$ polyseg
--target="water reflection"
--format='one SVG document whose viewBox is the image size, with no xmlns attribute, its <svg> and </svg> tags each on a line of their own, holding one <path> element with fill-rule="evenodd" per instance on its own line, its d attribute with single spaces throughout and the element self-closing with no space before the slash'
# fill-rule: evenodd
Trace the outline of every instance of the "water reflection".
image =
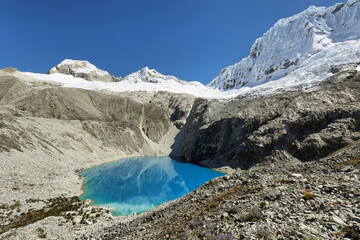
<svg viewBox="0 0 360 240">
<path fill-rule="evenodd" d="M 84 184 L 84 194 L 80 197 L 83 199 L 92 199 L 94 204 L 113 208 L 113 215 L 127 215 L 136 212 L 138 213 L 143 212 L 163 203 L 183 196 L 207 181 L 215 177 L 223 175 L 223 174 L 191 164 L 177 162 L 169 157 L 142 157 L 138 158 L 130 158 L 92 168 L 81 173 L 85 179 Z"/>
</svg>

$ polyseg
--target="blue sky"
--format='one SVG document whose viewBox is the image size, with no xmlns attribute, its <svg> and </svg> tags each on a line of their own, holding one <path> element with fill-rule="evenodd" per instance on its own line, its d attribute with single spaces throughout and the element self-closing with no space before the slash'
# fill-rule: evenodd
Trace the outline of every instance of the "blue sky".
<svg viewBox="0 0 360 240">
<path fill-rule="evenodd" d="M 219 74 L 221 69 L 237 62 L 248 55 L 251 46 L 256 39 L 264 34 L 278 19 L 299 13 L 311 5 L 320 6 L 330 6 L 342 0 L 303 0 L 299 1 L 279 0 L 254 0 L 250 1 L 238 0 L 86 0 L 2 0 L 0 11 L 0 68 L 11 66 L 23 71 L 45 73 L 64 59 L 68 58 L 88 61 L 116 76 L 124 76 L 147 66 L 165 74 L 169 74 L 190 81 L 196 80 L 206 84 Z"/>
</svg>

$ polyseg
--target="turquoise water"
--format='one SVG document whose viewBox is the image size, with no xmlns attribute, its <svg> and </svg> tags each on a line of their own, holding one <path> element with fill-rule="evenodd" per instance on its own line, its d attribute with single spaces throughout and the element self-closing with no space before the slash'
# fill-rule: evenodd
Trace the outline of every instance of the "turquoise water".
<svg viewBox="0 0 360 240">
<path fill-rule="evenodd" d="M 80 199 L 92 199 L 95 205 L 111 207 L 113 215 L 126 215 L 144 212 L 167 201 L 179 198 L 192 191 L 209 180 L 225 174 L 218 172 L 192 164 L 179 162 L 169 157 L 139 157 L 137 158 L 129 158 L 99 166 L 84 171 L 79 174 L 84 178 L 84 193 Z"/>
</svg>

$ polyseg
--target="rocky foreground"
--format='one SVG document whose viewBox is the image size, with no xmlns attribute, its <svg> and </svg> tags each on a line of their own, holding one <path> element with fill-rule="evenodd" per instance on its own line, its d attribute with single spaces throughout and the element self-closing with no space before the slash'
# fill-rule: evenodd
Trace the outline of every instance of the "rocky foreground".
<svg viewBox="0 0 360 240">
<path fill-rule="evenodd" d="M 193 192 L 178 200 L 172 202 L 164 209 L 147 214 L 125 224 L 118 224 L 78 236 L 76 239 L 243 239 L 360 239 L 360 140 L 322 160 L 303 163 L 289 163 L 285 162 L 255 167 L 249 170 L 239 171 L 210 181 Z"/>
<path fill-rule="evenodd" d="M 334 68 L 332 77 L 311 88 L 265 96 L 245 96 L 231 100 L 206 100 L 183 94 L 174 94 L 166 92 L 152 93 L 116 93 L 64 88 L 57 84 L 35 80 L 13 69 L 0 70 L 0 195 L 0 239 L 248 239 L 359 239 L 360 215 L 360 103 L 360 75 L 355 67 Z M 80 170 L 128 156 L 169 154 L 183 157 L 186 161 L 223 169 L 232 169 L 233 173 L 211 181 L 181 199 L 166 203 L 146 213 L 124 217 L 113 217 L 107 209 L 93 206 L 87 201 L 80 201 L 82 179 L 77 175 Z"/>
</svg>

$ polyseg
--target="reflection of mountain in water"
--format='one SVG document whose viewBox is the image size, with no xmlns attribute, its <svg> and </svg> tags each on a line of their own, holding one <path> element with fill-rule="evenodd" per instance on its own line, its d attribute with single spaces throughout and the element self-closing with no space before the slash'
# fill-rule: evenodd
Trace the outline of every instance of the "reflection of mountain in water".
<svg viewBox="0 0 360 240">
<path fill-rule="evenodd" d="M 205 182 L 213 178 L 221 175 L 220 173 L 194 165 L 177 162 L 168 157 L 143 157 L 137 158 L 127 159 L 93 168 L 85 171 L 81 174 L 85 179 L 85 194 L 81 197 L 84 199 L 93 199 L 95 204 L 109 206 L 115 209 L 114 214 L 124 215 L 136 212 L 143 212 L 163 203 L 183 196 Z M 197 179 L 193 179 L 195 175 Z"/>
</svg>

